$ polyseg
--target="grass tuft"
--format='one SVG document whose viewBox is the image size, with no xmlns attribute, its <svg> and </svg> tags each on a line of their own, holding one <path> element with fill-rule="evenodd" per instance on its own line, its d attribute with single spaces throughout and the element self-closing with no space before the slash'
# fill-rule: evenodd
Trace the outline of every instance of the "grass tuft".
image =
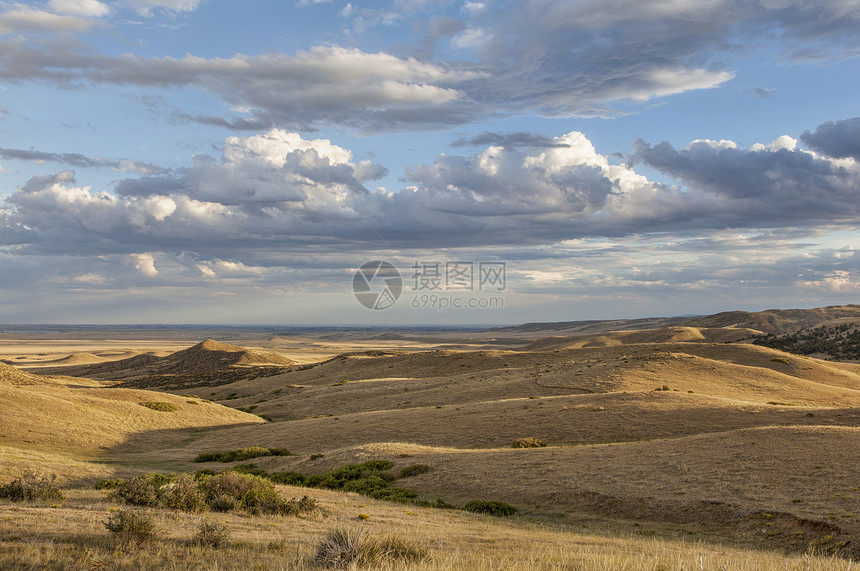
<svg viewBox="0 0 860 571">
<path fill-rule="evenodd" d="M 329 568 L 377 567 L 387 565 L 418 562 L 427 558 L 427 552 L 421 547 L 401 536 L 370 537 L 363 529 L 349 528 L 338 528 L 329 532 L 318 544 L 314 559 L 317 564 Z"/>
</svg>

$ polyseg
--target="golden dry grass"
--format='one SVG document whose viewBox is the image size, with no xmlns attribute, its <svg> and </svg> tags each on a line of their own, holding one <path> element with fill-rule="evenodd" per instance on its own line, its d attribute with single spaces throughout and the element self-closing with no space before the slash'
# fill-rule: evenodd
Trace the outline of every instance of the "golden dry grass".
<svg viewBox="0 0 860 571">
<path fill-rule="evenodd" d="M 82 490 L 71 493 L 65 507 L 11 504 L 0 501 L 0 569 L 64 568 L 69 569 L 271 569 L 317 569 L 312 560 L 316 545 L 330 529 L 341 527 L 361 528 L 371 537 L 398 536 L 428 551 L 429 559 L 413 564 L 376 565 L 373 569 L 409 569 L 422 570 L 579 569 L 583 570 L 706 569 L 847 571 L 850 562 L 832 556 L 814 555 L 785 555 L 777 552 L 748 550 L 711 544 L 692 538 L 657 538 L 647 527 L 620 534 L 590 521 L 579 522 L 575 527 L 555 529 L 526 520 L 500 520 L 484 516 L 382 503 L 351 494 L 281 487 L 285 495 L 308 493 L 322 504 L 325 513 L 301 518 L 260 516 L 251 518 L 237 514 L 185 514 L 156 509 L 140 509 L 153 517 L 163 539 L 137 548 L 117 544 L 102 525 L 116 506 L 105 500 L 102 493 Z M 225 523 L 233 536 L 225 548 L 208 548 L 193 544 L 192 538 L 201 520 L 211 519 Z M 368 517 L 358 520 L 359 513 Z"/>
<path fill-rule="evenodd" d="M 320 364 L 289 367 L 289 372 L 186 391 L 278 420 L 264 424 L 259 417 L 186 396 L 105 386 L 82 378 L 54 377 L 35 385 L 0 384 L 0 478 L 23 468 L 41 468 L 82 479 L 147 471 L 190 471 L 204 467 L 191 461 L 201 452 L 257 446 L 289 448 L 297 456 L 254 459 L 264 469 L 319 473 L 348 463 L 377 458 L 392 459 L 396 470 L 421 462 L 432 470 L 399 483 L 430 499 L 440 497 L 460 505 L 473 498 L 505 501 L 519 507 L 522 518 L 506 522 L 471 515 L 376 502 L 356 496 L 313 490 L 332 511 L 328 519 L 288 520 L 291 530 L 272 535 L 261 521 L 228 516 L 242 544 L 217 552 L 186 544 L 188 518 L 163 518 L 169 538 L 150 554 L 123 556 L 112 552 L 95 520 L 107 507 L 83 491 L 78 496 L 93 505 L 89 534 L 63 542 L 34 527 L 16 553 L 30 562 L 53 549 L 60 560 L 82 551 L 132 569 L 146 560 L 162 566 L 308 568 L 315 543 L 331 528 L 341 524 L 366 525 L 379 534 L 405 529 L 433 553 L 433 559 L 414 568 L 508 569 L 722 569 L 847 569 L 847 562 L 826 556 L 805 558 L 804 551 L 849 553 L 860 534 L 860 488 L 855 468 L 860 462 L 860 366 L 794 356 L 749 344 L 706 342 L 732 339 L 746 332 L 673 329 L 549 340 L 520 351 L 494 349 L 354 352 L 328 360 L 332 344 L 299 343 L 303 361 L 316 351 Z M 510 443 L 524 436 L 547 441 L 548 448 L 513 450 Z M 145 401 L 167 401 L 179 409 L 168 414 L 138 406 Z M 57 522 L 89 512 L 58 510 Z M 287 551 L 268 549 L 269 541 L 286 541 Z M 289 344 L 284 338 L 272 342 L 280 351 Z M 370 523 L 357 522 L 357 513 L 368 513 Z"/>
</svg>

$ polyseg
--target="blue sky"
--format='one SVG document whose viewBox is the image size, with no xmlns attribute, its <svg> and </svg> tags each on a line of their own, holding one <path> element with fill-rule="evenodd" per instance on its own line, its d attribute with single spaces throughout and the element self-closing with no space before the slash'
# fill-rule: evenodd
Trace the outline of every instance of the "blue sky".
<svg viewBox="0 0 860 571">
<path fill-rule="evenodd" d="M 689 314 L 857 302 L 860 285 L 857 227 L 860 199 L 860 1 L 839 0 L 805 3 L 786 0 L 662 0 L 387 1 L 51 0 L 36 2 L 0 2 L 0 323 L 452 324 L 463 325 Z M 403 273 L 402 297 L 386 310 L 366 310 L 352 295 L 353 272 L 367 260 L 387 259 Z M 473 263 L 476 280 L 472 289 L 416 288 L 413 264 Z M 479 263 L 506 264 L 504 291 L 479 288 Z"/>
</svg>

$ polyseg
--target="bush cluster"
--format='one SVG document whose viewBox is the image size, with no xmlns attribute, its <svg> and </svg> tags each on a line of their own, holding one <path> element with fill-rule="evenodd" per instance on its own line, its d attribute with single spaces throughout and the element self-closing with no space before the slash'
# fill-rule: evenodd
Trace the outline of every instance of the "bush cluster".
<svg viewBox="0 0 860 571">
<path fill-rule="evenodd" d="M 202 453 L 195 458 L 194 462 L 200 463 L 205 462 L 219 462 L 223 463 L 241 461 L 259 457 L 278 456 L 288 456 L 292 454 L 289 451 L 283 448 L 248 447 L 236 450 L 219 452 L 218 451 Z"/>
<path fill-rule="evenodd" d="M 46 502 L 61 502 L 65 501 L 65 496 L 62 491 L 56 483 L 56 474 L 50 477 L 38 476 L 34 474 L 25 474 L 4 485 L 0 485 L 0 498 L 15 501 L 33 501 L 40 500 Z"/>
<path fill-rule="evenodd" d="M 515 507 L 505 502 L 499 501 L 475 500 L 471 500 L 462 508 L 466 511 L 477 513 L 482 513 L 495 516 L 509 516 L 514 515 L 517 511 Z"/>
<path fill-rule="evenodd" d="M 752 343 L 788 352 L 802 355 L 823 354 L 835 360 L 855 360 L 860 359 L 860 326 L 856 322 L 832 326 L 821 325 L 820 327 L 802 330 L 798 332 L 777 335 L 769 334 L 757 337 Z"/>
<path fill-rule="evenodd" d="M 169 509 L 195 513 L 208 509 L 221 512 L 243 509 L 252 514 L 296 515 L 315 511 L 318 507 L 317 502 L 311 498 L 285 499 L 276 490 L 272 481 L 259 476 L 232 471 L 226 471 L 216 475 L 202 474 L 195 477 L 188 474 L 173 475 L 145 474 L 121 482 L 110 494 L 115 500 L 131 505 L 149 507 L 161 506 Z"/>
</svg>

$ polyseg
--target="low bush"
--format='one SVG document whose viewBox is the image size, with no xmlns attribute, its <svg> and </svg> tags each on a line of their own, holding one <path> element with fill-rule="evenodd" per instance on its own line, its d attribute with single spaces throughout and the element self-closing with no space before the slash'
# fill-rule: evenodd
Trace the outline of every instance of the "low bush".
<svg viewBox="0 0 860 571">
<path fill-rule="evenodd" d="M 157 490 L 151 479 L 146 475 L 142 475 L 131 479 L 123 481 L 112 492 L 111 497 L 117 501 L 131 505 L 148 507 L 158 505 L 159 499 Z"/>
<path fill-rule="evenodd" d="M 221 495 L 211 500 L 209 504 L 210 509 L 217 512 L 228 512 L 238 508 L 238 503 L 236 499 L 227 495 Z"/>
<path fill-rule="evenodd" d="M 115 489 L 121 485 L 125 481 L 121 479 L 102 479 L 94 484 L 93 489 L 98 490 Z"/>
<path fill-rule="evenodd" d="M 207 507 L 203 493 L 199 490 L 198 485 L 192 476 L 188 474 L 181 474 L 174 481 L 169 484 L 165 485 L 161 491 L 161 501 L 164 506 L 170 509 L 188 512 L 201 512 Z"/>
<path fill-rule="evenodd" d="M 56 483 L 56 474 L 50 477 L 38 476 L 34 474 L 25 474 L 4 485 L 0 486 L 0 498 L 15 501 L 33 501 L 40 500 L 46 502 L 61 502 L 65 501 L 65 496 L 62 491 Z"/>
<path fill-rule="evenodd" d="M 415 464 L 406 467 L 401 470 L 399 476 L 401 478 L 406 478 L 426 473 L 430 471 L 431 467 L 425 464 Z"/>
<path fill-rule="evenodd" d="M 213 511 L 229 511 L 238 507 L 245 509 L 252 514 L 297 515 L 318 509 L 317 501 L 307 498 L 285 500 L 276 489 L 272 481 L 257 475 L 248 474 L 232 471 L 227 471 L 201 481 L 199 485 L 206 500 Z"/>
<path fill-rule="evenodd" d="M 304 486 L 306 481 L 306 477 L 300 473 L 292 471 L 288 471 L 286 472 L 276 472 L 268 474 L 269 479 L 278 484 L 296 486 Z"/>
<path fill-rule="evenodd" d="M 179 410 L 178 407 L 173 404 L 168 402 L 158 401 L 149 401 L 145 402 L 139 402 L 138 404 L 147 408 L 158 411 L 163 412 L 173 412 Z"/>
<path fill-rule="evenodd" d="M 261 457 L 276 456 L 288 456 L 292 454 L 286 449 L 280 448 L 249 447 L 235 450 L 218 452 L 218 451 L 202 453 L 195 457 L 194 462 L 223 462 L 221 463 L 240 461 Z"/>
<path fill-rule="evenodd" d="M 120 510 L 112 513 L 104 524 L 107 529 L 113 534 L 116 539 L 124 543 L 131 544 L 140 544 L 152 542 L 158 539 L 158 535 L 155 523 L 151 516 L 142 512 L 131 510 Z"/>
<path fill-rule="evenodd" d="M 251 487 L 250 480 L 251 476 L 235 472 L 229 471 L 212 476 L 201 481 L 200 486 L 208 502 L 220 496 L 226 496 L 238 501 Z"/>
<path fill-rule="evenodd" d="M 520 438 L 514 441 L 511 448 L 531 448 L 546 447 L 547 445 L 545 442 L 533 437 L 527 437 L 523 438 Z"/>
<path fill-rule="evenodd" d="M 226 524 L 220 522 L 206 519 L 202 521 L 198 528 L 195 538 L 195 542 L 205 546 L 217 548 L 226 545 L 229 541 L 231 533 Z"/>
<path fill-rule="evenodd" d="M 462 508 L 466 511 L 477 513 L 481 513 L 496 516 L 510 516 L 516 513 L 516 508 L 508 503 L 500 501 L 471 500 Z"/>
</svg>

